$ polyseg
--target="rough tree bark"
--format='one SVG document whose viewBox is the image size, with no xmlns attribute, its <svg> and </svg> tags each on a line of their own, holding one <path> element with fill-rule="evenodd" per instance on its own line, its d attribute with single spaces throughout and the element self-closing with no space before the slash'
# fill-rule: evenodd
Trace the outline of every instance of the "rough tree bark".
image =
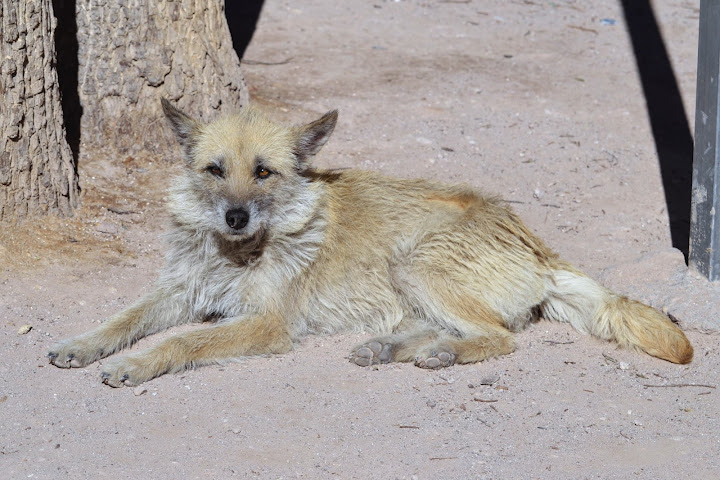
<svg viewBox="0 0 720 480">
<path fill-rule="evenodd" d="M 75 164 L 71 150 L 66 140 L 55 61 L 54 32 L 56 25 L 50 0 L 2 0 L 0 7 L 1 28 L 0 33 L 0 220 L 19 218 L 38 213 L 57 213 L 68 216 L 77 205 L 79 192 Z"/>
<path fill-rule="evenodd" d="M 165 151 L 174 141 L 165 127 L 160 106 L 160 96 L 166 96 L 181 108 L 201 118 L 213 118 L 221 111 L 236 111 L 247 103 L 248 93 L 224 14 L 224 0 L 182 0 L 178 1 L 130 0 L 122 2 L 108 2 L 104 0 L 77 0 L 76 13 L 78 48 L 78 87 L 82 113 L 80 124 L 81 136 L 81 153 L 85 146 L 111 147 L 121 153 L 135 154 L 141 151 L 156 153 Z"/>
<path fill-rule="evenodd" d="M 214 118 L 218 112 L 237 110 L 247 103 L 248 91 L 240 70 L 240 62 L 234 50 L 224 13 L 224 0 L 129 0 L 122 2 L 89 0 L 0 0 L 0 167 L 0 220 L 50 212 L 68 215 L 78 203 L 77 157 L 85 152 L 92 155 L 95 148 L 110 149 L 111 154 L 157 153 L 166 151 L 174 141 L 162 122 L 160 97 L 165 96 L 201 119 Z M 56 47 L 60 56 L 60 72 L 64 99 L 61 107 L 56 66 Z M 53 15 L 53 2 L 60 15 L 60 27 L 55 35 L 56 21 Z M 66 125 L 70 142 L 66 138 Z"/>
</svg>

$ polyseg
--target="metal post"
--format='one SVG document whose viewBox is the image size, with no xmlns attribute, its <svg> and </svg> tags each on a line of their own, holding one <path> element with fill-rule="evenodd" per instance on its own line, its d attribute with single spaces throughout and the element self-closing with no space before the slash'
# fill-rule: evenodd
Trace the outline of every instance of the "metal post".
<svg viewBox="0 0 720 480">
<path fill-rule="evenodd" d="M 695 144 L 693 166 L 689 264 L 712 281 L 720 279 L 720 124 L 719 118 L 720 108 L 720 0 L 701 0 L 700 7 L 695 132 Z"/>
</svg>

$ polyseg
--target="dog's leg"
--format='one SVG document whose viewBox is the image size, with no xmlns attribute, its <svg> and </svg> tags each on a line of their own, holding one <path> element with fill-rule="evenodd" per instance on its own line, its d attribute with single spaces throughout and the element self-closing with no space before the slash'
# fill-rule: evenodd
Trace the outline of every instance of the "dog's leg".
<svg viewBox="0 0 720 480">
<path fill-rule="evenodd" d="M 455 284 L 449 283 L 444 275 L 427 274 L 423 279 L 419 277 L 414 289 L 407 292 L 409 299 L 415 301 L 415 308 L 423 313 L 426 322 L 437 325 L 441 332 L 437 337 L 422 345 L 417 345 L 412 361 L 418 366 L 424 368 L 438 368 L 445 367 L 458 363 L 473 363 L 513 352 L 515 348 L 512 333 L 504 326 L 501 316 L 490 309 L 481 297 L 473 296 L 462 283 Z"/>
<path fill-rule="evenodd" d="M 475 363 L 491 358 L 512 353 L 515 348 L 512 336 L 507 330 L 497 327 L 489 329 L 482 334 L 459 338 L 447 335 L 433 343 L 426 345 L 416 353 L 414 360 L 415 365 L 419 367 L 433 369 L 445 367 L 458 363 Z"/>
<path fill-rule="evenodd" d="M 441 336 L 440 332 L 432 330 L 428 330 L 417 333 L 407 334 L 399 334 L 377 337 L 357 346 L 353 349 L 349 358 L 350 361 L 360 366 L 365 366 L 395 362 L 407 362 L 414 361 L 416 355 L 419 351 L 427 346 L 435 343 Z"/>
<path fill-rule="evenodd" d="M 83 367 L 131 345 L 141 338 L 153 333 L 166 329 L 171 326 L 190 321 L 185 304 L 169 292 L 159 289 L 144 297 L 134 305 L 115 315 L 95 329 L 87 333 L 60 341 L 51 348 L 48 354 L 51 363 L 62 368 Z"/>
<path fill-rule="evenodd" d="M 425 368 L 439 368 L 458 363 L 473 363 L 514 351 L 514 342 L 501 314 L 490 307 L 498 289 L 487 288 L 488 279 L 480 278 L 487 254 L 479 249 L 456 247 L 450 234 L 440 233 L 405 254 L 397 256 L 391 266 L 392 283 L 412 317 L 404 320 L 405 326 L 423 332 L 407 335 L 394 335 L 377 338 L 355 348 L 350 358 L 354 363 L 363 366 L 394 361 L 414 362 L 418 366 Z M 518 297 L 517 303 L 527 302 L 527 309 L 517 308 L 530 315 L 531 302 Z M 503 277 L 496 275 L 501 282 Z"/>
<path fill-rule="evenodd" d="M 113 387 L 134 386 L 166 373 L 170 373 L 245 356 L 288 352 L 292 347 L 292 341 L 286 321 L 280 316 L 267 314 L 248 318 L 231 319 L 218 325 L 176 335 L 149 349 L 105 362 L 101 376 L 103 382 Z"/>
<path fill-rule="evenodd" d="M 419 367 L 432 369 L 450 366 L 456 363 L 475 363 L 490 358 L 514 352 L 514 342 L 511 333 L 502 327 L 486 327 L 485 331 L 460 337 L 444 332 L 433 330 L 428 330 L 420 333 L 407 335 L 398 334 L 374 338 L 354 348 L 350 356 L 350 361 L 360 366 L 365 366 L 395 362 L 413 362 Z"/>
</svg>

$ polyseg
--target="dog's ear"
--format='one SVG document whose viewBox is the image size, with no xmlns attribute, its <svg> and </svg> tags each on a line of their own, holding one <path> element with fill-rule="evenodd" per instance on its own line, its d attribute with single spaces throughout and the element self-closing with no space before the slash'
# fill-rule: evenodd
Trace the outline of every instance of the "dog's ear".
<svg viewBox="0 0 720 480">
<path fill-rule="evenodd" d="M 193 148 L 197 141 L 197 138 L 201 128 L 201 124 L 175 107 L 166 99 L 162 97 L 161 102 L 163 111 L 166 117 L 169 121 L 174 132 L 179 142 L 184 149 L 187 160 L 190 160 Z"/>
<path fill-rule="evenodd" d="M 307 158 L 316 154 L 328 140 L 334 129 L 337 121 L 338 115 L 337 109 L 327 113 L 317 120 L 296 129 L 296 142 L 294 152 L 298 160 L 302 164 L 306 163 Z"/>
</svg>

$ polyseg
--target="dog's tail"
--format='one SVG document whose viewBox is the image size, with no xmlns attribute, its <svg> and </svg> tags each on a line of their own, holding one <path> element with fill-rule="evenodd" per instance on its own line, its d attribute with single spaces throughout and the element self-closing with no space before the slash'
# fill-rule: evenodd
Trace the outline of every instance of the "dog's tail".
<svg viewBox="0 0 720 480">
<path fill-rule="evenodd" d="M 570 323 L 577 330 L 607 340 L 613 340 L 623 347 L 637 348 L 653 356 L 678 364 L 687 364 L 693 360 L 693 348 L 683 332 L 666 315 L 646 305 L 611 292 L 583 274 L 569 267 L 553 270 L 547 281 L 545 299 L 541 305 L 543 316 L 548 319 Z"/>
</svg>

